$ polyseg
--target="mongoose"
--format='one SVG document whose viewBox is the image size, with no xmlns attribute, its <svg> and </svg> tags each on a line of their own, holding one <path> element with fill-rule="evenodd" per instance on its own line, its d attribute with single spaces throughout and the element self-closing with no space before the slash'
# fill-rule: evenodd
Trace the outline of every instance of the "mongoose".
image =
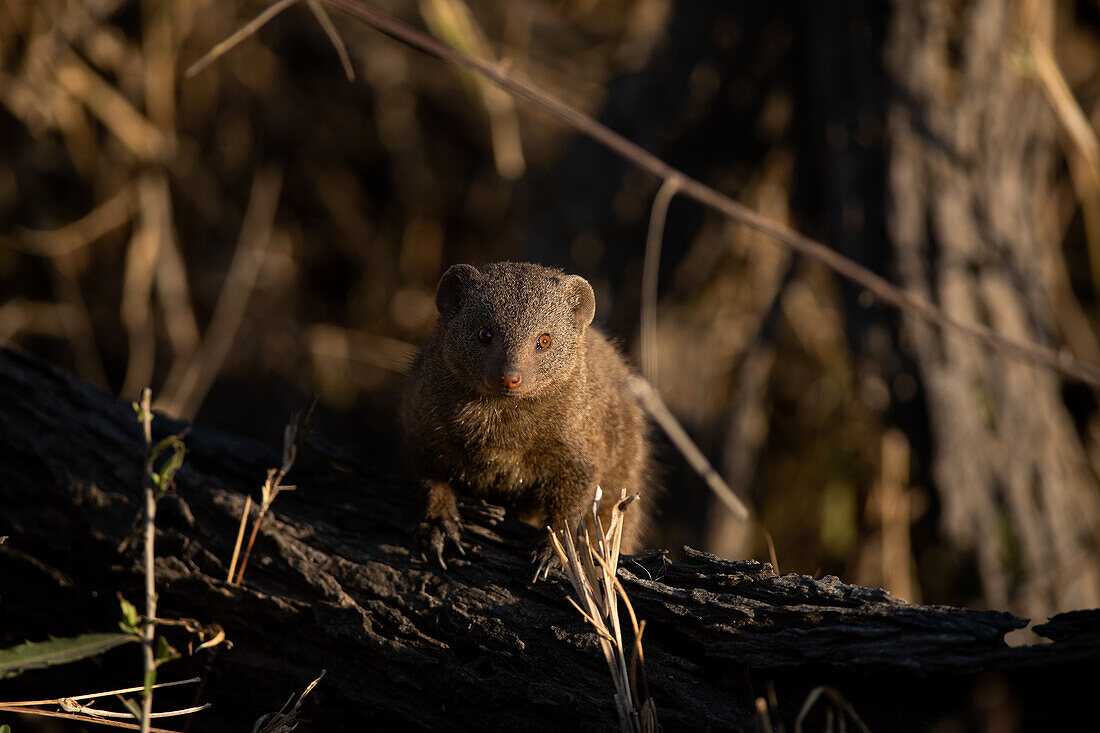
<svg viewBox="0 0 1100 733">
<path fill-rule="evenodd" d="M 607 495 L 600 507 L 605 528 L 622 487 L 630 493 L 648 488 L 650 451 L 644 416 L 639 406 L 619 389 L 631 371 L 615 346 L 594 326 L 595 298 L 590 284 L 582 277 L 535 264 L 503 262 L 477 268 L 462 263 L 447 270 L 440 280 L 435 298 L 439 314 L 434 333 L 413 362 L 404 394 L 402 413 L 410 468 L 420 488 L 423 512 L 416 532 L 423 552 L 431 551 L 444 569 L 443 548 L 448 540 L 462 553 L 462 527 L 454 492 L 500 501 L 517 511 L 521 519 L 537 527 L 575 528 L 590 510 L 597 484 Z M 635 552 L 646 510 L 637 501 L 625 515 L 622 552 Z M 535 553 L 536 576 L 554 560 L 548 537 Z"/>
</svg>

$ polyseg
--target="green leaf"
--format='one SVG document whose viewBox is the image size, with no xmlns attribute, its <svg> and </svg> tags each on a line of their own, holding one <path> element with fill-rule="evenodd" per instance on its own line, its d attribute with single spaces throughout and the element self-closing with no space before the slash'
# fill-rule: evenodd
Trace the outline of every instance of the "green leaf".
<svg viewBox="0 0 1100 733">
<path fill-rule="evenodd" d="M 123 704 L 136 720 L 141 721 L 143 712 L 142 708 L 136 701 L 119 695 L 119 698 Z"/>
<path fill-rule="evenodd" d="M 12 733 L 10 726 L 9 726 L 5 724 L 4 725 L 0 725 L 0 733 Z"/>
<path fill-rule="evenodd" d="M 144 682 L 143 699 L 151 695 L 154 686 L 156 682 L 156 666 L 154 665 L 152 669 L 148 669 L 144 677 Z"/>
<path fill-rule="evenodd" d="M 163 636 L 158 636 L 156 640 L 155 658 L 155 662 L 158 666 L 163 663 L 177 659 L 181 656 L 175 648 L 171 646 Z"/>
<path fill-rule="evenodd" d="M 160 499 L 173 485 L 174 474 L 183 464 L 186 448 L 182 440 L 177 436 L 173 435 L 161 440 L 152 450 L 150 456 L 150 463 L 154 465 L 159 456 L 166 450 L 172 451 L 158 471 L 153 471 L 151 475 L 156 491 L 156 498 Z"/>
<path fill-rule="evenodd" d="M 142 630 L 140 617 L 135 606 L 120 596 L 119 598 L 122 614 L 122 618 L 119 625 L 123 631 L 135 634 L 140 636 Z"/>
<path fill-rule="evenodd" d="M 134 634 L 110 633 L 93 633 L 67 638 L 52 638 L 43 642 L 25 642 L 19 645 L 0 650 L 0 679 L 14 677 L 27 670 L 68 663 L 99 654 L 126 643 L 140 641 Z"/>
</svg>

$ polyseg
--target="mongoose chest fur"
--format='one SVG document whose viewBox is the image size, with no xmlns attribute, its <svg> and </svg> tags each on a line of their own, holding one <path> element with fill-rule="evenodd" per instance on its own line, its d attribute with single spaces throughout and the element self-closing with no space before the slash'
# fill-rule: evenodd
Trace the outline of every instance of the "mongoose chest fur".
<svg viewBox="0 0 1100 733">
<path fill-rule="evenodd" d="M 434 333 L 414 360 L 403 397 L 402 416 L 410 468 L 421 492 L 422 512 L 417 532 L 422 549 L 443 564 L 444 545 L 449 541 L 461 552 L 461 523 L 454 492 L 502 502 L 535 527 L 575 528 L 591 506 L 597 484 L 616 499 L 622 487 L 631 493 L 649 488 L 650 451 L 644 416 L 637 404 L 620 389 L 630 370 L 617 348 L 591 324 L 596 310 L 593 290 L 585 278 L 535 264 L 506 262 L 483 266 L 455 265 L 445 272 L 435 295 L 439 314 Z M 645 503 L 626 512 L 622 551 L 635 551 L 644 520 Z M 543 565 L 550 559 L 549 542 L 542 543 L 535 559 Z M 605 527 L 614 501 L 603 501 L 601 511 Z"/>
</svg>

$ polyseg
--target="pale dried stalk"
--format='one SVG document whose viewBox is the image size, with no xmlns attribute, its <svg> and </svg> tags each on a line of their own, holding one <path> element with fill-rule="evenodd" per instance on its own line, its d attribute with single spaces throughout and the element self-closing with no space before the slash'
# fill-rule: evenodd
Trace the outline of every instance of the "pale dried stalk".
<svg viewBox="0 0 1100 733">
<path fill-rule="evenodd" d="M 80 101 L 139 159 L 150 161 L 167 161 L 175 149 L 175 141 L 139 112 L 121 93 L 74 53 L 68 50 L 64 55 L 56 70 L 56 80 L 65 91 Z"/>
<path fill-rule="evenodd" d="M 1070 143 L 1065 151 L 1071 180 L 1081 208 L 1089 255 L 1093 283 L 1100 286 L 1100 141 L 1089 120 L 1074 96 L 1051 50 L 1037 34 L 1032 34 L 1027 44 L 1040 85 Z"/>
<path fill-rule="evenodd" d="M 506 180 L 517 180 L 525 173 L 526 165 L 522 147 L 517 110 L 511 96 L 502 89 L 473 73 L 461 71 L 461 76 L 470 90 L 479 95 L 488 115 L 495 163 L 499 174 Z M 490 63 L 497 61 L 492 45 L 466 3 L 461 0 L 420 0 L 421 14 L 432 34 L 465 53 Z"/>
<path fill-rule="evenodd" d="M 158 408 L 185 419 L 193 419 L 229 353 L 263 263 L 273 228 L 282 178 L 278 169 L 266 168 L 256 173 L 236 250 L 201 346 L 185 366 L 174 365 L 165 384 Z"/>
<path fill-rule="evenodd" d="M 152 380 L 155 363 L 156 341 L 151 301 L 156 268 L 166 231 L 170 229 L 171 206 L 167 178 L 162 171 L 151 171 L 142 175 L 137 185 L 140 214 L 139 224 L 131 239 L 126 258 L 120 307 L 120 319 L 127 331 L 129 342 L 129 355 L 126 372 L 120 394 L 124 397 L 131 397 Z"/>
<path fill-rule="evenodd" d="M 622 733 L 647 733 L 658 730 L 655 708 L 646 690 L 641 640 L 645 626 L 644 622 L 639 623 L 625 590 L 616 576 L 625 511 L 640 495 L 627 496 L 626 490 L 621 490 L 619 500 L 613 509 L 609 527 L 604 529 L 598 512 L 603 491 L 597 486 L 592 509 L 592 523 L 595 529 L 595 539 L 591 537 L 587 521 L 581 524 L 583 548 L 579 553 L 572 532 L 564 529 L 557 533 L 548 528 L 553 546 L 579 601 L 572 597 L 566 598 L 595 630 L 615 687 L 614 699 Z M 629 652 L 624 646 L 618 605 L 620 597 L 627 611 L 634 637 Z M 638 669 L 642 672 L 641 690 L 646 693 L 646 700 L 639 706 L 641 698 L 638 682 Z"/>
<path fill-rule="evenodd" d="M 660 256 L 668 208 L 679 187 L 679 179 L 674 176 L 663 182 L 655 197 L 651 212 L 644 259 L 641 307 L 641 358 L 642 373 L 651 384 L 657 385 L 656 304 L 658 291 Z"/>
<path fill-rule="evenodd" d="M 6 239 L 5 243 L 18 250 L 31 254 L 46 256 L 59 256 L 68 254 L 95 241 L 131 221 L 135 207 L 135 197 L 132 183 L 126 183 L 115 194 L 81 218 L 55 230 L 23 230 L 18 238 Z"/>
<path fill-rule="evenodd" d="M 227 582 L 232 582 L 247 525 L 248 520 L 253 502 L 251 496 L 247 496 L 242 514 L 231 560 L 227 575 Z"/>
</svg>

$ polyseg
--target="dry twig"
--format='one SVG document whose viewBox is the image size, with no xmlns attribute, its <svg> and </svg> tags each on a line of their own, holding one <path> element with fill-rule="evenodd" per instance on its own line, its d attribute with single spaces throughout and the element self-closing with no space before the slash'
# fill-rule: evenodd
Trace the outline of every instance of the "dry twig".
<svg viewBox="0 0 1100 733">
<path fill-rule="evenodd" d="M 634 397 L 652 418 L 665 432 L 695 471 L 702 477 L 709 487 L 739 519 L 746 520 L 749 516 L 748 509 L 730 488 L 691 439 L 660 397 L 656 390 L 642 377 L 632 376 L 622 385 L 622 389 Z"/>
<path fill-rule="evenodd" d="M 282 486 L 281 483 L 293 465 L 309 419 L 317 402 L 315 397 L 309 408 L 304 412 L 294 412 L 284 430 L 284 439 L 282 463 L 278 469 L 269 469 L 266 480 L 261 488 L 261 500 L 259 513 L 253 524 L 251 533 L 241 561 L 240 568 L 233 583 L 236 587 L 241 584 L 253 546 L 264 518 L 280 491 L 295 490 L 295 486 Z M 229 570 L 228 578 L 232 579 L 251 505 L 251 501 L 249 496 L 242 514 L 241 523 Z"/>
</svg>

